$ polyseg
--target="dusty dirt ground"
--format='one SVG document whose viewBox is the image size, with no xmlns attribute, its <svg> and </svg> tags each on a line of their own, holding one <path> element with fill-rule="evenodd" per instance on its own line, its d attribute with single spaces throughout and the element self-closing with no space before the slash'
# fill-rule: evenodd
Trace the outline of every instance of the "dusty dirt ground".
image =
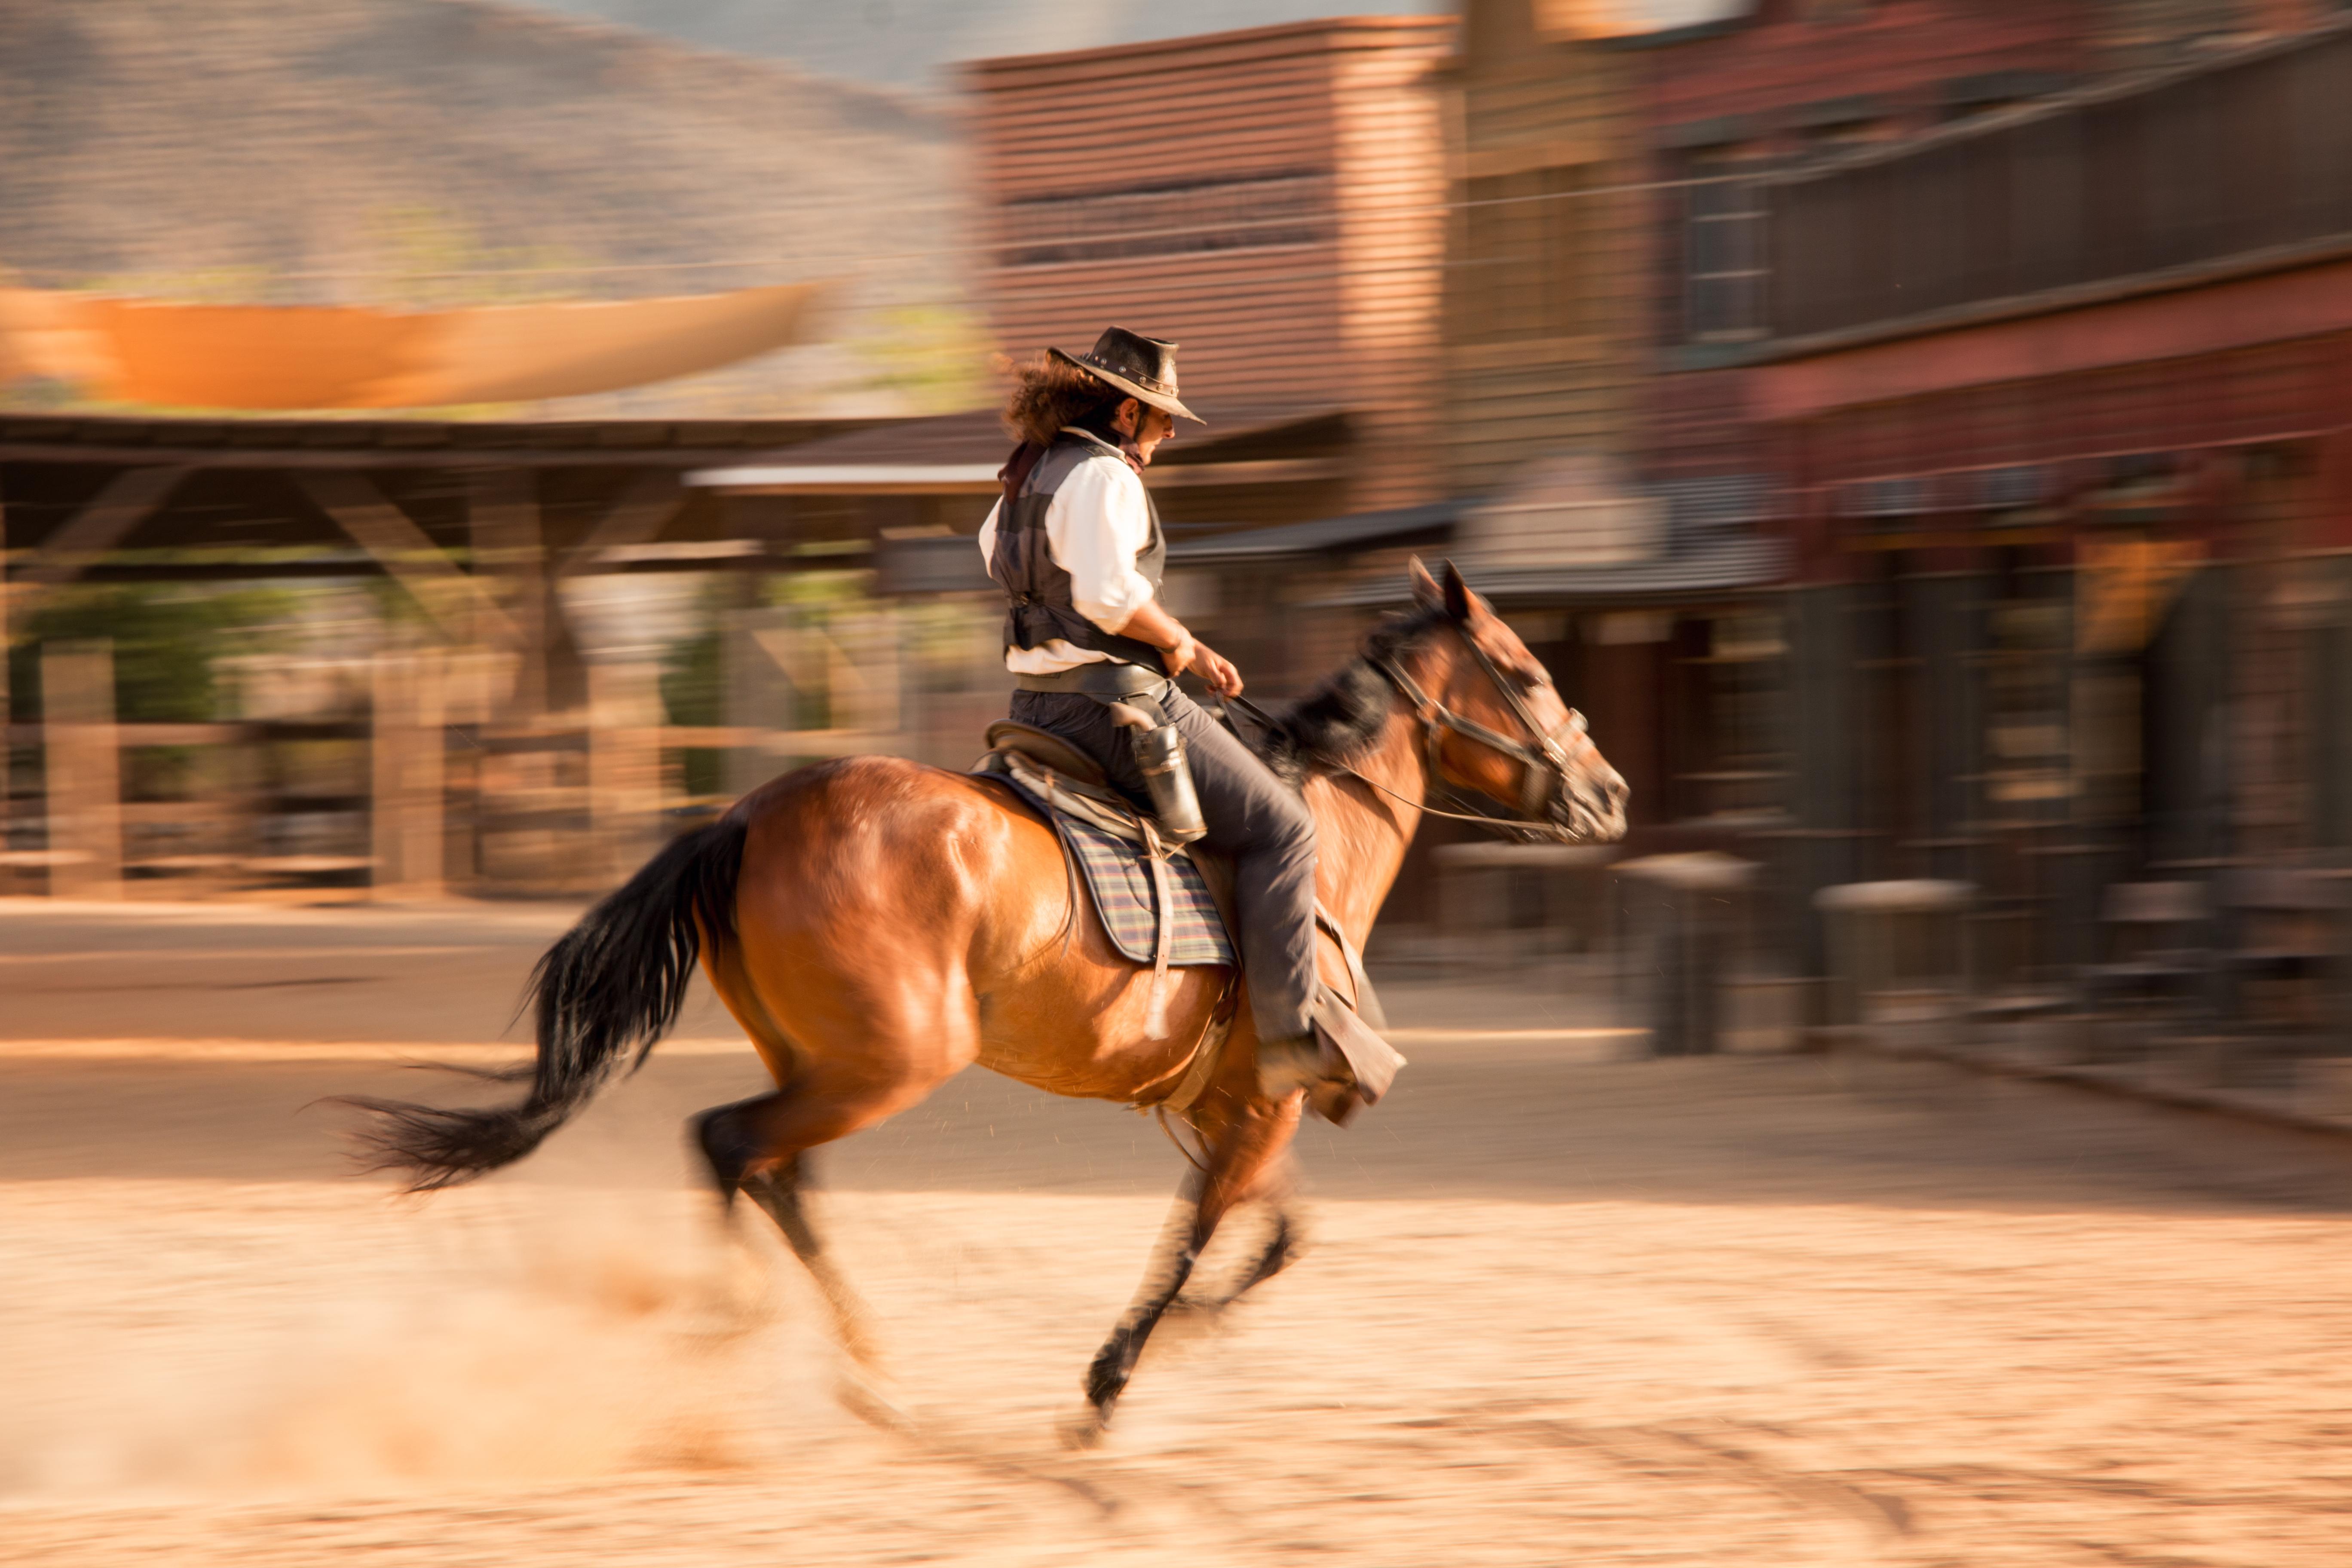
<svg viewBox="0 0 2352 1568">
<path fill-rule="evenodd" d="M 901 1120 L 831 1152 L 823 1214 L 877 1322 L 909 1426 L 880 1431 L 842 1412 L 813 1294 L 769 1236 L 725 1237 L 689 1180 L 677 1131 L 685 1113 L 760 1088 L 756 1066 L 699 1010 L 680 1043 L 514 1173 L 420 1203 L 341 1174 L 331 1115 L 304 1106 L 332 1091 L 465 1092 L 394 1065 L 405 1054 L 489 1058 L 518 977 L 562 911 L 415 911 L 211 919 L 0 908 L 0 1564 L 1059 1563 L 2338 1565 L 2352 1516 L 2352 1266 L 2346 1245 L 2352 1157 L 2333 1143 L 1914 1066 L 1809 1058 L 1613 1062 L 1611 1035 L 1447 1036 L 1473 1025 L 1574 1030 L 1597 1009 L 1531 982 L 1395 988 L 1392 1009 L 1421 1030 L 1395 1096 L 1354 1129 L 1305 1138 L 1311 1247 L 1298 1264 L 1215 1323 L 1183 1325 L 1155 1345 L 1106 1445 L 1074 1454 L 1055 1440 L 1081 1369 L 1139 1275 L 1181 1165 L 1150 1122 L 971 1074 Z"/>
</svg>

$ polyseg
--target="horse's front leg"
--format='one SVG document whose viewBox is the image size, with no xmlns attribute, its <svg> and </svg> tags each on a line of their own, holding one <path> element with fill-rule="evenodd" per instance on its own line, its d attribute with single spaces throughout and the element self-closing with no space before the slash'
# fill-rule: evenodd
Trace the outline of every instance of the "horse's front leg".
<svg viewBox="0 0 2352 1568">
<path fill-rule="evenodd" d="M 1277 1103 L 1238 1093 L 1212 1095 L 1201 1121 L 1206 1167 L 1188 1172 L 1167 1232 L 1134 1301 L 1090 1364 L 1084 1384 L 1088 1409 L 1067 1434 L 1075 1443 L 1097 1439 L 1134 1372 L 1150 1336 L 1178 1297 L 1223 1218 L 1239 1204 L 1287 1188 L 1287 1168 L 1283 1157 L 1298 1124 L 1303 1100 L 1297 1093 Z M 1240 1289 L 1245 1289 L 1276 1270 L 1288 1251 L 1290 1229 L 1286 1216 L 1278 1223 L 1276 1237 Z"/>
<path fill-rule="evenodd" d="M 1270 1178 L 1259 1200 L 1268 1210 L 1271 1227 L 1251 1260 L 1221 1292 L 1213 1295 L 1180 1295 L 1170 1306 L 1170 1313 L 1213 1317 L 1237 1302 L 1246 1292 L 1295 1263 L 1302 1248 L 1302 1226 L 1297 1213 L 1286 1154 L 1279 1180 Z"/>
</svg>

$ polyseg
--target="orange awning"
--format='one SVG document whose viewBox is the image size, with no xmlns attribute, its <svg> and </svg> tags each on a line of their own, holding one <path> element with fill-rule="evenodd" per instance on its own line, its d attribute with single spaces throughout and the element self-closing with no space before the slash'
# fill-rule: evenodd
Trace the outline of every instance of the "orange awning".
<svg viewBox="0 0 2352 1568">
<path fill-rule="evenodd" d="M 532 401 L 617 390 L 701 372 L 805 341 L 822 285 L 794 284 L 700 296 L 404 311 L 359 307 L 219 305 L 0 288 L 0 383 L 32 375 L 53 377 L 107 401 L 170 406 L 249 409 L 364 409 Z"/>
<path fill-rule="evenodd" d="M 1755 0 L 1535 0 L 1534 18 L 1538 35 L 1547 39 L 1597 39 L 1639 37 L 1723 24 L 1751 15 L 1757 8 Z"/>
</svg>

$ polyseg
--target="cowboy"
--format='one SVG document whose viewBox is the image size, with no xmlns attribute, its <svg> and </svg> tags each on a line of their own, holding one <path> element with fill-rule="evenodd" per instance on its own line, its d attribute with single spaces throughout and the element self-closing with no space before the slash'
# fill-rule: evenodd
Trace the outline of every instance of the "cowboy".
<svg viewBox="0 0 2352 1568">
<path fill-rule="evenodd" d="M 1149 806 L 1150 783 L 1108 704 L 1123 702 L 1171 725 L 1181 738 L 1205 826 L 1202 843 L 1233 858 L 1239 942 L 1258 1041 L 1261 1089 L 1276 1098 L 1320 1080 L 1323 1071 L 1309 1017 L 1318 984 L 1313 949 L 1316 889 L 1314 822 L 1300 795 L 1174 685 L 1173 677 L 1191 672 L 1222 697 L 1239 696 L 1244 684 L 1233 663 L 1198 641 L 1160 599 L 1166 545 L 1155 506 L 1139 476 L 1180 417 L 1204 424 L 1179 399 L 1174 344 L 1113 326 L 1080 358 L 1055 349 L 1021 371 L 1003 418 L 1019 443 L 1000 476 L 1003 489 L 978 540 L 991 575 L 1008 594 L 1004 661 L 1016 680 L 1010 718 L 1055 733 L 1100 763 L 1111 782 L 1140 807 Z"/>
</svg>

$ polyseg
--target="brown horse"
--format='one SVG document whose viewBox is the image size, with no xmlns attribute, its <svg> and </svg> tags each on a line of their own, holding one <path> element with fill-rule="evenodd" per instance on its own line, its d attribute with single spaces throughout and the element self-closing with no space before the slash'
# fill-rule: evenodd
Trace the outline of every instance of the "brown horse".
<svg viewBox="0 0 2352 1568">
<path fill-rule="evenodd" d="M 1192 967 L 1171 973 L 1164 1037 L 1146 1033 L 1150 972 L 1122 958 L 1072 884 L 1055 834 L 996 781 L 870 755 L 800 769 L 761 786 L 714 824 L 677 839 L 553 945 L 533 973 L 539 1048 L 529 1097 L 507 1108 L 452 1110 L 373 1100 L 370 1142 L 381 1163 L 433 1189 L 520 1159 L 583 1104 L 623 1062 L 640 1062 L 677 1016 L 697 960 L 773 1076 L 776 1091 L 698 1117 L 694 1137 L 725 1200 L 744 1193 L 769 1213 L 831 1300 L 845 1349 L 866 1360 L 858 1313 L 806 1220 L 801 1202 L 804 1152 L 908 1109 L 972 1062 L 1060 1095 L 1150 1104 L 1173 1089 L 1229 994 L 1227 970 Z M 1271 763 L 1300 782 L 1318 825 L 1319 898 L 1354 944 L 1362 944 L 1434 789 L 1452 786 L 1508 804 L 1529 830 L 1557 838 L 1610 840 L 1623 834 L 1625 789 L 1522 643 L 1448 564 L 1442 584 L 1413 562 L 1416 606 L 1374 630 L 1359 656 L 1276 724 L 1265 745 Z M 1290 1247 L 1288 1148 L 1303 1109 L 1298 1093 L 1275 1102 L 1259 1094 L 1248 1007 L 1241 1006 L 1205 1093 L 1184 1114 L 1201 1151 L 1160 1258 L 1087 1373 L 1085 1390 L 1098 1430 L 1222 1218 L 1240 1203 L 1262 1199 L 1274 1210 L 1271 1237 L 1225 1300 L 1283 1268 Z M 1326 981 L 1347 994 L 1346 968 L 1327 938 Z"/>
</svg>

